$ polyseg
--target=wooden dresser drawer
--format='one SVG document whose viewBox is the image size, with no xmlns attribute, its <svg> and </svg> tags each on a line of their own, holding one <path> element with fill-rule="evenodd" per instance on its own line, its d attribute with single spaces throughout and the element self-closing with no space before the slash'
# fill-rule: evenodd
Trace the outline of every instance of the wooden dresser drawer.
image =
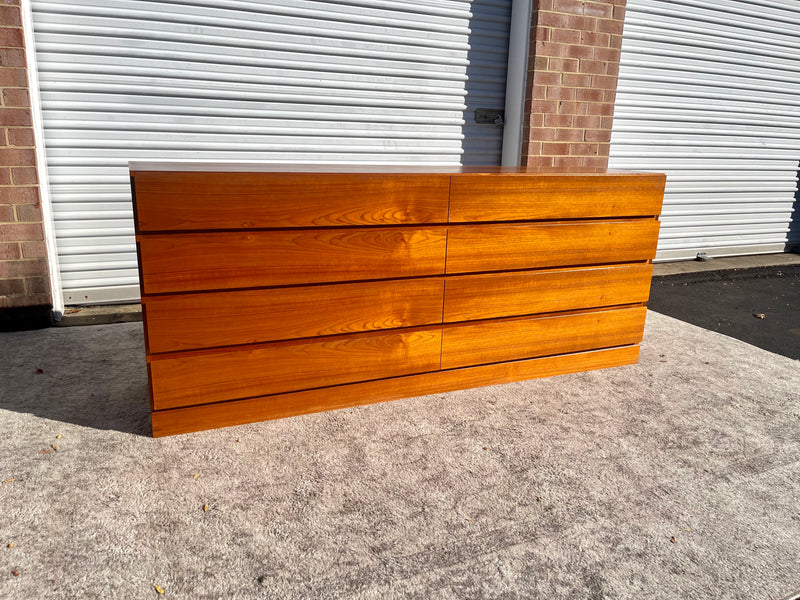
<svg viewBox="0 0 800 600">
<path fill-rule="evenodd" d="M 652 272 L 652 264 L 634 264 L 613 266 L 456 276 L 448 278 L 445 285 L 444 319 L 446 323 L 600 307 L 647 302 Z"/>
<path fill-rule="evenodd" d="M 659 223 L 653 219 L 631 220 L 487 225 L 471 225 L 449 228 L 447 244 L 447 273 L 461 273 L 510 270 L 623 262 L 646 261 L 654 256 L 659 227 Z"/>
<path fill-rule="evenodd" d="M 442 316 L 441 304 L 444 282 L 442 278 L 419 279 L 262 289 L 222 292 L 204 292 L 149 297 L 145 299 L 148 351 L 154 353 L 321 336 L 394 328 L 439 324 Z"/>
<path fill-rule="evenodd" d="M 390 177 L 373 174 L 341 173 L 320 173 L 310 176 L 306 173 L 261 173 L 145 172 L 136 174 L 136 203 L 139 232 L 233 229 L 444 223 L 447 219 L 449 176 L 444 174 L 400 174 Z"/>
<path fill-rule="evenodd" d="M 452 180 L 449 216 L 450 223 L 461 222 L 617 217 L 650 216 L 659 215 L 663 194 L 664 176 L 660 174 L 640 175 L 612 175 L 601 177 L 584 174 L 573 175 L 521 174 L 501 175 L 488 174 L 464 174 Z"/>
<path fill-rule="evenodd" d="M 444 274 L 446 228 L 374 228 L 163 234 L 141 235 L 138 242 L 140 253 L 143 291 L 147 294 L 205 290 L 258 287 L 433 275 Z"/>
<path fill-rule="evenodd" d="M 469 324 L 445 326 L 443 330 L 442 349 L 442 369 L 447 369 L 575 352 L 637 343 L 641 340 L 646 311 L 644 307 L 637 307 L 555 316 L 526 317 Z"/>
<path fill-rule="evenodd" d="M 177 356 L 151 357 L 150 367 L 153 403 L 156 410 L 243 398 L 438 370 L 440 366 L 441 327 L 431 329 L 356 334 L 309 341 L 281 342 L 254 348 L 250 347 Z"/>
</svg>

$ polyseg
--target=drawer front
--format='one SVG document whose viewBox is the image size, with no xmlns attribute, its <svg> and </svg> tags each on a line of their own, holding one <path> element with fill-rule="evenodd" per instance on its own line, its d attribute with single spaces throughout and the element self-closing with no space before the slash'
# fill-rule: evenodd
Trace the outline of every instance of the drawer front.
<svg viewBox="0 0 800 600">
<path fill-rule="evenodd" d="M 138 241 L 142 271 L 144 294 L 239 288 L 245 288 L 434 275 L 443 274 L 447 233 L 444 228 L 419 229 L 415 228 L 369 228 L 365 229 L 339 229 L 260 231 L 241 233 L 227 232 L 141 235 Z"/>
<path fill-rule="evenodd" d="M 569 223 L 502 225 L 471 225 L 449 228 L 447 247 L 447 274 L 460 273 L 530 269 L 546 267 L 589 265 L 606 263 L 642 261 L 652 259 L 655 254 L 659 223 L 652 219 Z"/>
<path fill-rule="evenodd" d="M 665 175 L 525 175 L 464 174 L 452 176 L 449 222 L 458 222 L 553 219 L 654 216 L 660 214 L 665 182 Z"/>
<path fill-rule="evenodd" d="M 439 327 L 428 330 L 384 333 L 377 332 L 331 338 L 307 342 L 282 342 L 254 349 L 243 349 L 190 356 L 153 358 L 150 363 L 153 400 L 155 410 L 257 396 L 439 370 L 441 346 L 441 331 Z"/>
<path fill-rule="evenodd" d="M 442 345 L 442 369 L 447 369 L 589 350 L 638 343 L 642 338 L 646 309 L 638 307 L 559 316 L 522 318 L 465 325 L 444 326 Z"/>
<path fill-rule="evenodd" d="M 311 337 L 375 330 L 436 324 L 441 322 L 441 305 L 444 283 L 441 278 L 422 279 L 281 288 L 155 296 L 144 298 L 147 322 L 148 352 L 155 353 Z"/>
<path fill-rule="evenodd" d="M 539 271 L 456 276 L 447 279 L 445 285 L 444 322 L 454 322 L 504 317 L 647 302 L 652 272 L 652 264 L 619 265 L 618 266 Z"/>
<path fill-rule="evenodd" d="M 447 218 L 449 176 L 442 174 L 404 174 L 385 176 L 375 174 L 251 173 L 138 172 L 134 174 L 136 211 L 139 232 L 168 231 L 365 225 L 384 224 L 444 223 Z"/>
</svg>

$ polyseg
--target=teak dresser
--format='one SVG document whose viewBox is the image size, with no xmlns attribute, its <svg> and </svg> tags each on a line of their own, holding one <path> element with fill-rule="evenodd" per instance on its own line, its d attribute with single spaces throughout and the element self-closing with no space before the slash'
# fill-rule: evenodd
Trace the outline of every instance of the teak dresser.
<svg viewBox="0 0 800 600">
<path fill-rule="evenodd" d="M 154 436 L 162 436 L 426 394 L 635 363 L 643 331 L 665 175 L 618 172 L 548 173 L 523 169 L 168 164 L 131 163 L 131 169 Z"/>
</svg>

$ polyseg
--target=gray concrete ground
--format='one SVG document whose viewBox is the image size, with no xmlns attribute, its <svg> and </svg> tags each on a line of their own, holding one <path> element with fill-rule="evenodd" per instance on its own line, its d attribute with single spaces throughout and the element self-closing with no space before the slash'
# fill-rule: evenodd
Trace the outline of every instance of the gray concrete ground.
<svg viewBox="0 0 800 600">
<path fill-rule="evenodd" d="M 783 600 L 800 589 L 800 362 L 656 313 L 649 313 L 639 365 L 430 396 L 170 438 L 150 439 L 141 323 L 49 329 L 0 335 L 0 523 L 0 599 L 141 598 L 360 598 L 768 599 Z"/>
</svg>

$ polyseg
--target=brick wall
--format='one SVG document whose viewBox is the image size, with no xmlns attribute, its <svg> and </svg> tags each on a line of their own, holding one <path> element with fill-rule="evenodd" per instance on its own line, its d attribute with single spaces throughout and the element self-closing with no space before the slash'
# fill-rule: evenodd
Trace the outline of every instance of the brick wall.
<svg viewBox="0 0 800 600">
<path fill-rule="evenodd" d="M 42 216 L 36 170 L 36 163 L 19 0 L 0 0 L 0 322 L 39 320 L 49 315 L 51 301 Z"/>
<path fill-rule="evenodd" d="M 626 0 L 539 0 L 534 5 L 526 103 L 527 109 L 523 135 L 522 164 L 532 166 L 583 167 L 607 167 Z"/>
</svg>

